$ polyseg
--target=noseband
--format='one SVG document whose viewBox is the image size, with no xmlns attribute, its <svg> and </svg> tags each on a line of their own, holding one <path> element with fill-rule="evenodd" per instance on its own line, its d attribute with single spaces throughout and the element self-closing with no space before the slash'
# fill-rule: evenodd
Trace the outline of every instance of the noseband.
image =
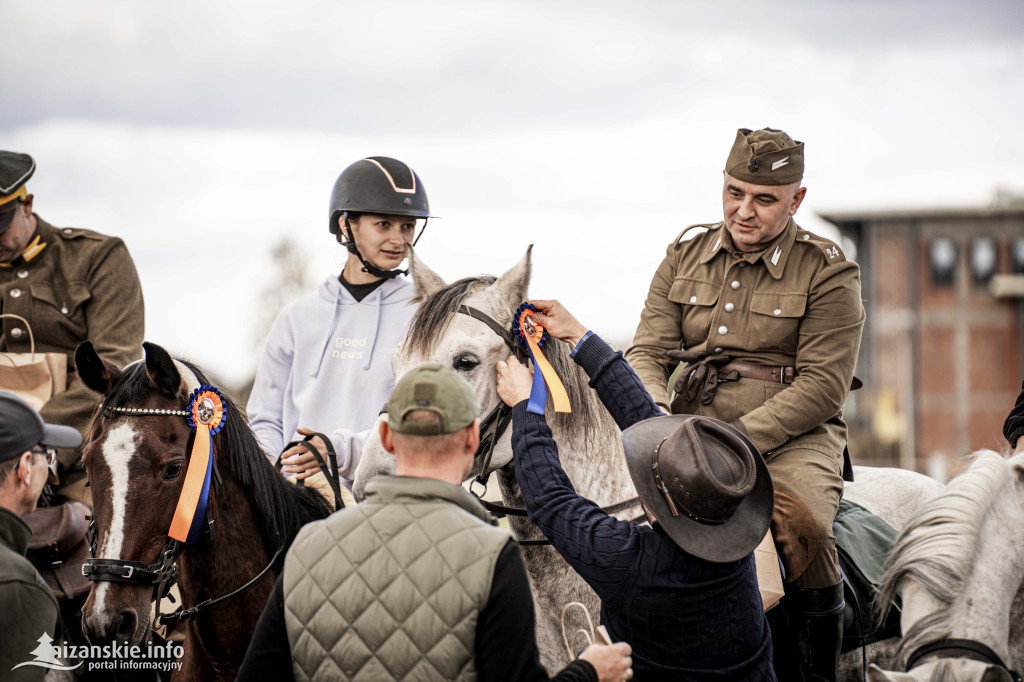
<svg viewBox="0 0 1024 682">
<path fill-rule="evenodd" d="M 925 663 L 927 659 L 936 658 L 966 658 L 989 664 L 1006 671 L 1014 682 L 1022 682 L 1022 677 L 1018 672 L 1011 670 L 991 648 L 978 641 L 966 639 L 944 639 L 922 645 L 909 656 L 906 667 L 907 672 L 916 667 Z"/>
</svg>

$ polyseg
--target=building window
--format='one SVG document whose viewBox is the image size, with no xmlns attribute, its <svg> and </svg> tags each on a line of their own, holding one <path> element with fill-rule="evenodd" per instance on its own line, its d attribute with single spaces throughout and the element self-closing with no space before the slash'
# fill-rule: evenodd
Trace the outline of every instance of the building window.
<svg viewBox="0 0 1024 682">
<path fill-rule="evenodd" d="M 958 252 L 956 245 L 952 238 L 946 237 L 936 237 L 930 243 L 930 257 L 933 281 L 937 285 L 948 285 L 954 283 Z"/>
<path fill-rule="evenodd" d="M 971 270 L 974 281 L 978 284 L 987 284 L 995 272 L 997 263 L 997 245 L 993 238 L 984 236 L 973 238 L 971 249 Z"/>
<path fill-rule="evenodd" d="M 1017 237 L 1013 239 L 1011 246 L 1011 263 L 1012 273 L 1017 275 L 1024 274 L 1024 237 Z"/>
</svg>

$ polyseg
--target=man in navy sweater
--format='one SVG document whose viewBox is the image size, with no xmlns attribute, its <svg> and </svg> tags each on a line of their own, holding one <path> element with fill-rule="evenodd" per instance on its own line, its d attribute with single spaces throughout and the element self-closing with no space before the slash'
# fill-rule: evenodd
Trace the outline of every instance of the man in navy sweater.
<svg viewBox="0 0 1024 682">
<path fill-rule="evenodd" d="M 617 520 L 577 493 L 559 463 L 557 447 L 544 416 L 526 411 L 532 382 L 531 372 L 513 357 L 497 363 L 499 396 L 514 409 L 512 443 L 518 480 L 529 516 L 566 561 L 584 578 L 602 600 L 601 619 L 614 640 L 632 644 L 635 680 L 702 680 L 759 681 L 776 679 L 771 666 L 771 638 L 758 589 L 753 551 L 768 529 L 773 507 L 772 485 L 766 466 L 749 439 L 737 429 L 715 419 L 691 415 L 663 415 L 625 359 L 577 321 L 556 301 L 534 300 L 535 320 L 554 337 L 575 346 L 571 356 L 589 374 L 590 382 L 621 429 L 629 469 L 651 526 Z"/>
</svg>

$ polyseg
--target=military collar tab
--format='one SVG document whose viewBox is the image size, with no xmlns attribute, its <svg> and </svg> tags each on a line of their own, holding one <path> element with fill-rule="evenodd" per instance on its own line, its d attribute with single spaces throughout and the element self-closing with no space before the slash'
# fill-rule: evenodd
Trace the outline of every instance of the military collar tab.
<svg viewBox="0 0 1024 682">
<path fill-rule="evenodd" d="M 770 275 L 777 280 L 782 278 L 786 263 L 795 243 L 798 227 L 791 217 L 782 233 L 760 254 Z"/>
<path fill-rule="evenodd" d="M 703 264 L 711 261 L 721 250 L 727 246 L 727 242 L 731 244 L 727 230 L 724 229 L 724 223 L 718 223 L 709 227 L 706 238 L 706 243 L 699 262 Z"/>
</svg>

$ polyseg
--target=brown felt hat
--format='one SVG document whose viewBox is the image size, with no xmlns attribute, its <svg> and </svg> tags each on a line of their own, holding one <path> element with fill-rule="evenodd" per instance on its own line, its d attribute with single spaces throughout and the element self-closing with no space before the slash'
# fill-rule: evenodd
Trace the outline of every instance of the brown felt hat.
<svg viewBox="0 0 1024 682">
<path fill-rule="evenodd" d="M 740 560 L 752 552 L 764 537 L 773 515 L 773 487 L 767 467 L 749 438 L 732 426 L 713 418 L 691 415 L 670 415 L 641 421 L 622 432 L 628 467 L 639 496 L 674 542 L 690 554 L 709 561 L 722 563 Z"/>
<path fill-rule="evenodd" d="M 731 176 L 741 181 L 763 185 L 784 185 L 798 182 L 802 179 L 804 170 L 804 143 L 795 140 L 783 131 L 769 128 L 759 130 L 739 129 L 727 160 L 725 171 Z"/>
</svg>

